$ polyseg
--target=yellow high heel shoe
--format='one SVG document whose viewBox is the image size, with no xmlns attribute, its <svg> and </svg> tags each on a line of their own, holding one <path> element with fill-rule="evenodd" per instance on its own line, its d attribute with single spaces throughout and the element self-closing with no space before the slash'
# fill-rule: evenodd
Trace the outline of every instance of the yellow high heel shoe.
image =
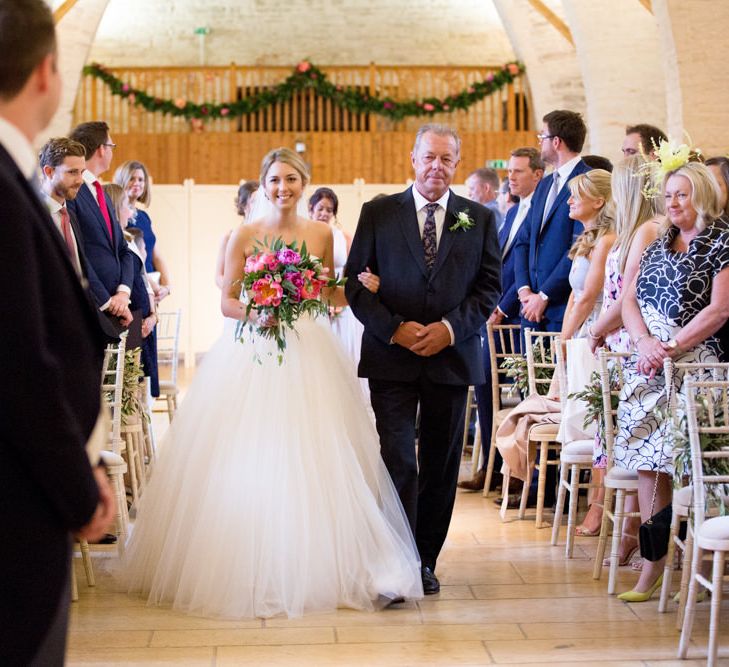
<svg viewBox="0 0 729 667">
<path fill-rule="evenodd" d="M 655 592 L 657 590 L 661 587 L 663 579 L 663 575 L 661 574 L 650 588 L 644 592 L 640 592 L 633 590 L 628 591 L 617 596 L 617 599 L 628 602 L 645 602 L 649 600 Z"/>
</svg>

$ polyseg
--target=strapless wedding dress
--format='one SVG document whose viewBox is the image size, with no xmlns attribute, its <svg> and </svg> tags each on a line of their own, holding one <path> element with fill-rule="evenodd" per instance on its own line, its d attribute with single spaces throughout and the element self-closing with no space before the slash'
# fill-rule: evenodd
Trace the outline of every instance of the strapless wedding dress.
<svg viewBox="0 0 729 667">
<path fill-rule="evenodd" d="M 122 576 L 129 590 L 145 594 L 151 603 L 170 603 L 176 609 L 193 614 L 231 618 L 266 617 L 331 611 L 341 606 L 372 611 L 396 597 L 419 598 L 422 594 L 419 558 L 404 511 L 381 458 L 377 433 L 366 411 L 351 363 L 335 340 L 326 318 L 298 320 L 296 334 L 288 332 L 283 364 L 278 363 L 274 341 L 257 338 L 241 343 L 224 334 L 206 355 L 160 447 L 159 460 L 143 496 L 123 564 Z"/>
</svg>

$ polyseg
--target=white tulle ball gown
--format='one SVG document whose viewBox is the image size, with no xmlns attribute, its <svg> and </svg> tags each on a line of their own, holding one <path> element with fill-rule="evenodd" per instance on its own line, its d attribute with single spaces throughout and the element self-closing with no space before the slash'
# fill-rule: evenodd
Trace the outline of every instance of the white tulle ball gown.
<svg viewBox="0 0 729 667">
<path fill-rule="evenodd" d="M 241 344 L 224 334 L 206 355 L 163 442 L 159 461 L 143 496 L 123 564 L 122 577 L 129 590 L 147 595 L 150 603 L 170 603 L 176 609 L 197 615 L 242 618 L 327 612 L 343 607 L 374 611 L 392 598 L 421 598 L 420 562 L 405 514 L 379 453 L 378 437 L 365 408 L 350 362 L 336 342 L 325 318 L 298 321 L 298 335 L 289 333 L 283 363 L 279 366 L 273 341 L 258 339 Z"/>
</svg>

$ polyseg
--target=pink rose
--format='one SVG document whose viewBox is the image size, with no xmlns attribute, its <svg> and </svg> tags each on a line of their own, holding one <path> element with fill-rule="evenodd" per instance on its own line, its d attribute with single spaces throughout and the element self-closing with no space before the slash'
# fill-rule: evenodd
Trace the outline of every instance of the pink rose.
<svg viewBox="0 0 729 667">
<path fill-rule="evenodd" d="M 174 105 L 179 109 L 184 109 L 187 103 L 185 99 L 181 98 L 179 98 L 175 100 Z"/>
<path fill-rule="evenodd" d="M 297 264 L 301 261 L 301 257 L 299 253 L 289 248 L 284 248 L 286 249 L 279 250 L 277 254 L 278 260 L 283 264 L 288 265 L 293 264 Z"/>
<path fill-rule="evenodd" d="M 220 109 L 220 115 L 223 116 L 227 116 L 230 112 L 229 108 L 225 107 L 224 107 Z"/>
<path fill-rule="evenodd" d="M 434 111 L 435 108 L 433 104 L 429 103 L 425 103 L 424 102 L 423 107 L 424 110 L 429 112 Z"/>
<path fill-rule="evenodd" d="M 383 105 L 384 108 L 390 110 L 394 108 L 394 104 L 392 102 L 386 101 Z"/>
<path fill-rule="evenodd" d="M 251 289 L 253 298 L 255 304 L 261 306 L 279 306 L 283 295 L 283 288 L 280 283 L 274 281 L 268 277 L 262 278 L 254 282 Z"/>
<path fill-rule="evenodd" d="M 515 75 L 519 74 L 520 70 L 519 66 L 515 63 L 510 63 L 507 68 L 509 72 L 511 75 Z"/>
<path fill-rule="evenodd" d="M 129 92 L 130 88 L 129 84 L 125 83 L 122 86 L 122 91 L 125 92 Z"/>
<path fill-rule="evenodd" d="M 487 75 L 486 79 L 488 82 L 492 82 L 494 80 L 494 76 L 493 72 L 491 72 Z"/>
<path fill-rule="evenodd" d="M 298 72 L 303 73 L 307 72 L 311 69 L 311 65 L 312 64 L 305 60 L 300 62 L 299 62 L 296 68 Z"/>
</svg>

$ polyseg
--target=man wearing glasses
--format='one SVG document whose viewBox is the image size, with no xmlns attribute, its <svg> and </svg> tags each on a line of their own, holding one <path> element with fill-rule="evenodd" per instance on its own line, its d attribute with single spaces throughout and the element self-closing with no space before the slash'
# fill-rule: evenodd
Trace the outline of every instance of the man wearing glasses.
<svg viewBox="0 0 729 667">
<path fill-rule="evenodd" d="M 133 274 L 133 258 L 117 220 L 111 201 L 103 191 L 99 176 L 109 170 L 115 146 L 111 139 L 108 125 L 103 121 L 80 123 L 70 134 L 71 139 L 83 145 L 85 150 L 86 168 L 82 175 L 84 183 L 79 190 L 75 200 L 67 202 L 67 208 L 78 220 L 86 260 L 89 286 L 99 309 L 117 320 L 121 326 L 128 326 L 132 320 L 129 304 Z"/>
<path fill-rule="evenodd" d="M 569 217 L 569 190 L 566 186 L 570 178 L 590 170 L 580 157 L 586 134 L 586 127 L 580 114 L 566 110 L 555 110 L 544 116 L 542 132 L 538 136 L 543 161 L 553 167 L 554 171 L 540 181 L 534 193 L 531 206 L 514 245 L 515 282 L 522 311 L 522 327 L 540 331 L 560 331 L 571 288 L 568 281 L 571 265 L 568 253 L 578 235 L 584 230 L 581 223 Z"/>
</svg>

